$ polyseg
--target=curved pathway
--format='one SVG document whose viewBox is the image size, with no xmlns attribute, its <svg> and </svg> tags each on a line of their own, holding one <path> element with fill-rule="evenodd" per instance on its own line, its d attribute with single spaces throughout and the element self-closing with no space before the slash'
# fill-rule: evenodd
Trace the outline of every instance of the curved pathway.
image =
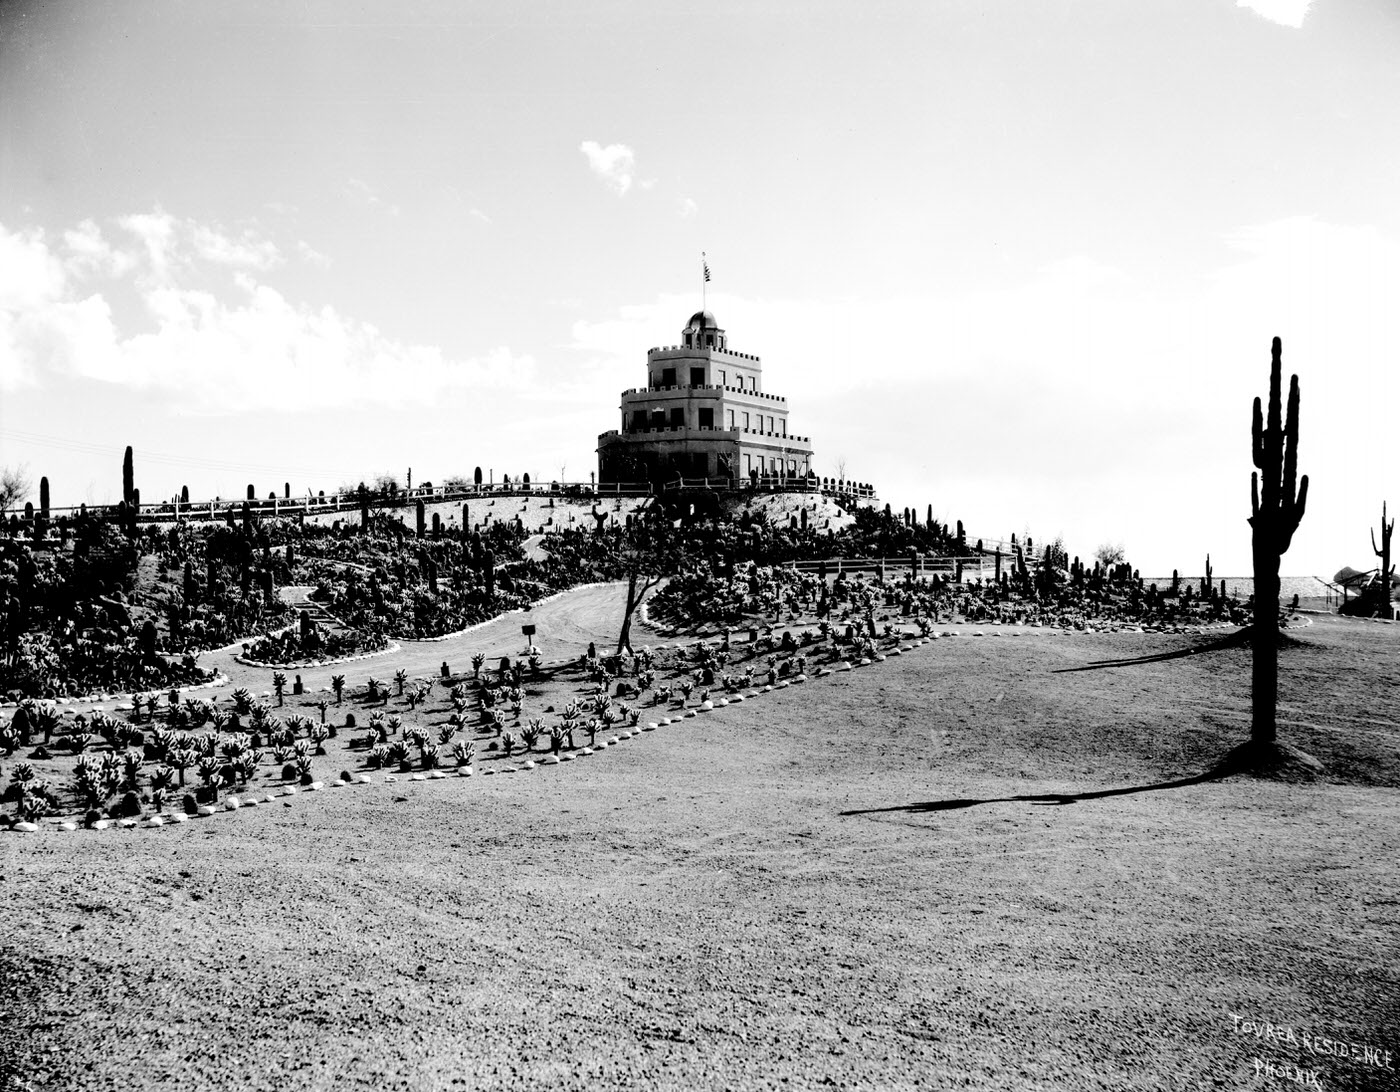
<svg viewBox="0 0 1400 1092">
<path fill-rule="evenodd" d="M 344 663 L 286 670 L 289 681 L 299 675 L 308 694 L 330 685 L 332 675 L 345 674 L 348 686 L 361 686 L 371 675 L 387 683 L 400 668 L 412 676 L 437 675 L 444 660 L 455 674 L 470 671 L 470 657 L 479 651 L 492 660 L 505 655 L 515 659 L 527 646 L 520 626 L 532 623 L 536 626 L 535 644 L 548 662 L 577 658 L 593 641 L 601 652 L 611 651 L 621 627 L 626 591 L 624 581 L 572 589 L 528 610 L 506 613 L 464 634 L 437 641 L 415 641 L 396 639 L 401 647 L 398 651 Z M 242 664 L 234 658 L 242 649 L 237 645 L 202 655 L 200 665 L 228 676 L 228 683 L 206 694 L 216 696 L 241 685 L 258 692 L 269 688 L 273 669 Z M 634 628 L 641 620 L 634 618 Z"/>
</svg>

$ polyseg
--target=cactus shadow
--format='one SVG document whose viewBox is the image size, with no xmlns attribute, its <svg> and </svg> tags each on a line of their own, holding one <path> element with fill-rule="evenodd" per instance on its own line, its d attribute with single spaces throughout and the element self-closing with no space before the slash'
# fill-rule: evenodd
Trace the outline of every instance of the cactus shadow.
<svg viewBox="0 0 1400 1092">
<path fill-rule="evenodd" d="M 853 809 L 837 813 L 842 817 L 889 813 L 923 813 L 961 810 L 982 805 L 1004 803 L 1023 803 L 1033 806 L 1062 806 L 1099 799 L 1149 792 L 1178 789 L 1220 780 L 1235 771 L 1222 767 L 1217 767 L 1204 773 L 1174 780 L 1120 788 L 1096 790 L 1077 793 L 1022 794 L 997 798 L 953 798 L 944 800 L 915 802 L 876 808 Z"/>
<path fill-rule="evenodd" d="M 1071 673 L 1148 664 L 1162 662 L 1236 648 L 1250 646 L 1253 628 L 1245 627 L 1240 630 L 1209 642 L 1183 649 L 1131 658 L 1118 658 L 1093 662 L 1079 666 L 1055 669 L 1052 673 Z"/>
</svg>

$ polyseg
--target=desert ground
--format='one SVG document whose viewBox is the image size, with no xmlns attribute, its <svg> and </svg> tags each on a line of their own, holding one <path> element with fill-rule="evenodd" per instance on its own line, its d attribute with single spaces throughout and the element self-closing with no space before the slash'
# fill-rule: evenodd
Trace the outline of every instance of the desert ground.
<svg viewBox="0 0 1400 1092">
<path fill-rule="evenodd" d="M 1326 766 L 1312 782 L 1205 775 L 1249 730 L 1249 652 L 1238 649 L 1152 660 L 1209 641 L 1190 634 L 1082 634 L 965 626 L 905 654 L 639 733 L 590 757 L 503 776 L 478 776 L 347 786 L 159 829 L 0 834 L 0 1089 L 715 1088 L 1235 1089 L 1297 1086 L 1362 1091 L 1400 1086 L 1400 627 L 1313 614 L 1282 655 L 1280 734 Z M 557 661 L 617 634 L 618 590 L 586 588 L 542 606 L 541 645 Z M 445 641 L 345 667 L 353 683 L 466 655 Z M 471 635 L 483 652 L 519 651 L 519 615 Z M 269 672 L 228 663 L 232 684 L 266 682 Z"/>
</svg>

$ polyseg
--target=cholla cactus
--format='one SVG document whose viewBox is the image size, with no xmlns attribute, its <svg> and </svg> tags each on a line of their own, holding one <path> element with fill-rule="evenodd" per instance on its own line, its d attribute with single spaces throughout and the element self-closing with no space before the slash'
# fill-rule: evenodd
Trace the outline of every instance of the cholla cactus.
<svg viewBox="0 0 1400 1092">
<path fill-rule="evenodd" d="M 294 739 L 304 735 L 310 737 L 312 732 L 313 724 L 310 718 L 299 714 L 293 714 L 286 719 L 286 726 L 291 732 Z"/>
<path fill-rule="evenodd" d="M 386 727 L 389 734 L 394 735 L 399 734 L 403 727 L 403 719 L 400 715 L 394 714 L 390 714 L 387 718 L 386 723 Z"/>
<path fill-rule="evenodd" d="M 367 726 L 370 731 L 374 733 L 381 742 L 387 742 L 388 738 L 388 730 L 386 724 L 386 716 L 381 712 L 371 713 Z"/>
<path fill-rule="evenodd" d="M 193 742 L 186 737 L 177 741 L 169 748 L 164 760 L 177 771 L 180 785 L 185 784 L 185 771 L 195 763 L 197 755 Z"/>
<path fill-rule="evenodd" d="M 79 758 L 74 767 L 73 778 L 73 787 L 85 808 L 98 808 L 106 797 L 99 764 L 84 756 Z M 12 779 L 16 785 L 22 786 L 33 778 L 33 768 L 28 767 L 28 778 L 23 780 L 16 779 L 12 773 Z"/>
<path fill-rule="evenodd" d="M 485 655 L 479 652 L 472 655 L 471 660 L 474 677 L 479 677 L 481 669 L 485 662 Z"/>
<path fill-rule="evenodd" d="M 424 745 L 420 746 L 420 760 L 422 768 L 426 770 L 435 768 L 439 765 L 440 753 L 440 749 L 437 744 L 427 743 Z"/>
<path fill-rule="evenodd" d="M 277 698 L 277 703 L 280 708 L 284 703 L 284 697 L 287 679 L 285 673 L 277 671 L 273 673 L 272 686 Z"/>
<path fill-rule="evenodd" d="M 310 725 L 309 732 L 310 741 L 315 745 L 315 753 L 318 755 L 325 755 L 324 743 L 329 737 L 329 728 L 323 724 L 317 724 Z"/>
<path fill-rule="evenodd" d="M 212 757 L 206 757 L 199 760 L 196 768 L 199 777 L 204 784 L 214 789 L 216 794 L 220 775 L 221 762 Z"/>
<path fill-rule="evenodd" d="M 245 716 L 249 714 L 252 702 L 252 695 L 245 687 L 238 687 L 231 694 L 234 706 L 234 711 L 240 716 Z"/>
<path fill-rule="evenodd" d="M 388 747 L 381 744 L 371 747 L 367 753 L 366 760 L 371 769 L 380 769 L 387 763 L 391 761 Z"/>
<path fill-rule="evenodd" d="M 542 718 L 531 718 L 521 732 L 521 739 L 527 753 L 533 751 L 544 730 L 544 724 Z"/>
<path fill-rule="evenodd" d="M 691 693 L 694 691 L 695 685 L 693 681 L 688 678 L 682 681 L 679 686 L 682 696 L 682 705 L 687 704 Z"/>
<path fill-rule="evenodd" d="M 289 745 L 280 745 L 273 747 L 271 753 L 274 763 L 280 766 L 287 764 L 293 758 L 294 754 Z"/>
<path fill-rule="evenodd" d="M 343 703 L 343 694 L 345 686 L 345 676 L 341 674 L 332 675 L 331 682 L 331 686 L 336 698 L 336 704 L 339 705 Z"/>
<path fill-rule="evenodd" d="M 450 743 L 458 731 L 459 725 L 450 720 L 439 727 L 438 738 L 439 744 L 445 746 Z"/>
<path fill-rule="evenodd" d="M 233 764 L 235 770 L 240 780 L 245 784 L 256 776 L 261 755 L 259 751 L 252 751 L 242 756 L 240 760 Z"/>
<path fill-rule="evenodd" d="M 157 759 L 163 761 L 175 739 L 174 731 L 156 726 L 152 726 L 149 735 L 149 745 L 154 752 Z"/>
<path fill-rule="evenodd" d="M 57 795 L 45 780 L 35 778 L 23 783 L 16 806 L 16 815 L 20 820 L 32 822 L 57 810 L 58 804 Z"/>
<path fill-rule="evenodd" d="M 475 757 L 475 746 L 473 742 L 469 741 L 459 741 L 453 745 L 451 752 L 459 767 L 472 765 Z"/>
<path fill-rule="evenodd" d="M 310 756 L 303 756 L 296 760 L 295 767 L 298 777 L 301 781 L 306 782 L 310 780 L 312 776 L 312 760 Z"/>
<path fill-rule="evenodd" d="M 387 746 L 386 753 L 387 761 L 392 764 L 396 764 L 402 769 L 408 769 L 411 753 L 409 741 L 402 739 L 394 741 Z"/>
<path fill-rule="evenodd" d="M 403 696 L 406 683 L 408 677 L 405 669 L 398 669 L 394 675 L 394 682 L 396 686 L 398 695 Z"/>
<path fill-rule="evenodd" d="M 308 740 L 298 740 L 293 743 L 292 750 L 293 754 L 298 760 L 311 757 L 311 746 Z"/>
<path fill-rule="evenodd" d="M 321 698 L 315 704 L 320 716 L 320 723 L 325 725 L 326 719 L 326 715 L 330 704 L 328 700 Z"/>
<path fill-rule="evenodd" d="M 565 741 L 566 731 L 562 726 L 556 726 L 549 729 L 550 751 L 554 754 L 558 754 L 561 750 Z"/>
</svg>

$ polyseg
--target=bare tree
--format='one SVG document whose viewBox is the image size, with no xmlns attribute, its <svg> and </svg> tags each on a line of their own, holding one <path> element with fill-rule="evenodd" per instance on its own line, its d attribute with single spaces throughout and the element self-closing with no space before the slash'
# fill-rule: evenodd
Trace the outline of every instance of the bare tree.
<svg viewBox="0 0 1400 1092">
<path fill-rule="evenodd" d="M 1106 570 L 1116 565 L 1122 564 L 1126 556 L 1125 549 L 1122 544 L 1103 543 L 1095 552 L 1095 558 L 1101 567 Z"/>
<path fill-rule="evenodd" d="M 27 464 L 12 468 L 0 468 L 0 511 L 16 507 L 29 493 L 32 485 L 27 472 Z"/>
<path fill-rule="evenodd" d="M 675 569 L 678 557 L 678 545 L 676 533 L 665 511 L 654 500 L 651 505 L 635 514 L 632 524 L 619 532 L 622 537 L 621 554 L 624 559 L 628 582 L 626 603 L 616 651 L 631 653 L 630 632 L 632 617 L 650 591 Z"/>
</svg>

